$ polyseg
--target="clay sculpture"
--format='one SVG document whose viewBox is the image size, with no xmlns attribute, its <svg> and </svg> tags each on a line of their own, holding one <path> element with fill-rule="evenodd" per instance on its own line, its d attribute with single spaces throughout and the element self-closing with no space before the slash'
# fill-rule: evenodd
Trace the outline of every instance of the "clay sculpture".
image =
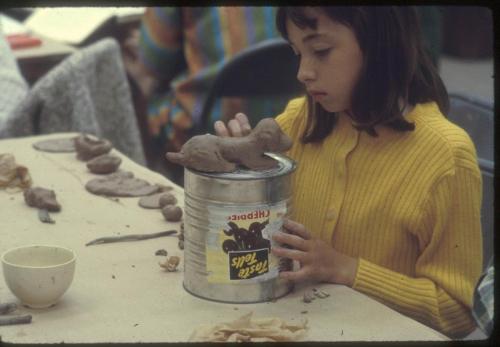
<svg viewBox="0 0 500 347">
<path fill-rule="evenodd" d="M 292 144 L 291 140 L 286 134 L 282 132 L 279 126 L 273 118 L 265 118 L 260 121 L 250 134 L 244 137 L 221 137 L 209 134 L 194 136 L 182 146 L 181 151 L 177 153 L 173 152 L 169 152 L 165 155 L 169 161 L 200 171 L 209 172 L 231 172 L 236 170 L 237 164 L 242 165 L 252 170 L 264 170 L 273 168 L 278 163 L 273 159 L 263 154 L 266 152 L 284 152 L 291 148 Z"/>
<path fill-rule="evenodd" d="M 94 158 L 87 162 L 86 166 L 92 173 L 99 174 L 109 174 L 115 172 L 121 164 L 122 160 L 118 157 L 114 155 L 108 154 L 104 154 Z"/>
<path fill-rule="evenodd" d="M 39 187 L 35 187 L 24 190 L 24 197 L 25 201 L 29 206 L 50 211 L 56 212 L 61 210 L 61 205 L 57 202 L 55 192 L 51 190 Z"/>
<path fill-rule="evenodd" d="M 77 154 L 78 159 L 86 161 L 106 153 L 110 152 L 113 146 L 112 146 L 111 142 L 105 139 L 100 139 L 83 134 L 75 138 L 74 143 Z"/>
</svg>

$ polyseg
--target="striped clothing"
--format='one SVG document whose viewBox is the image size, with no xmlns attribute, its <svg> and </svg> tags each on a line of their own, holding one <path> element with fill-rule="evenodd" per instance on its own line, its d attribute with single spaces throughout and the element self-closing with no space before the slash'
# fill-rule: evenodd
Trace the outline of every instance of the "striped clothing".
<svg viewBox="0 0 500 347">
<path fill-rule="evenodd" d="M 235 7 L 175 7 L 147 8 L 140 31 L 139 50 L 139 58 L 164 87 L 153 96 L 148 105 L 148 122 L 150 134 L 155 138 L 172 145 L 169 150 L 178 150 L 189 135 L 189 130 L 200 122 L 202 104 L 218 70 L 225 61 L 244 48 L 269 38 L 279 37 L 275 25 L 275 7 Z M 286 104 L 286 100 L 259 99 L 255 98 L 248 103 L 238 98 L 225 98 L 216 102 L 211 117 L 212 121 L 231 118 L 239 111 L 268 116 L 278 113 Z"/>
<path fill-rule="evenodd" d="M 471 312 L 473 292 L 482 268 L 482 239 L 480 221 L 481 193 L 481 176 L 473 143 L 466 132 L 443 117 L 435 103 L 419 104 L 405 117 L 415 124 L 415 132 L 398 132 L 387 127 L 377 126 L 378 137 L 372 137 L 355 129 L 347 117 L 341 116 L 331 134 L 320 143 L 303 145 L 299 139 L 305 126 L 307 108 L 304 99 L 294 99 L 277 119 L 283 130 L 295 141 L 288 155 L 299 163 L 293 178 L 294 205 L 294 219 L 303 224 L 317 237 L 331 244 L 337 250 L 360 260 L 353 288 L 370 296 L 403 313 L 452 337 L 464 336 L 475 328 Z"/>
<path fill-rule="evenodd" d="M 488 336 L 490 336 L 493 330 L 494 314 L 494 266 L 492 261 L 491 261 L 485 273 L 483 273 L 477 285 L 474 293 L 473 308 L 473 316 L 481 330 Z"/>
</svg>

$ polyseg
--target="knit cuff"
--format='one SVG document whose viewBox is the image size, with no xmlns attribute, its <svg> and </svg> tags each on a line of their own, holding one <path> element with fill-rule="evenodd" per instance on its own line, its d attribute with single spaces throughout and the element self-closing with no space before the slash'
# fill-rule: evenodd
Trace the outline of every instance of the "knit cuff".
<svg viewBox="0 0 500 347">
<path fill-rule="evenodd" d="M 421 288 L 412 288 L 412 290 L 408 290 L 408 276 L 396 272 L 380 266 L 359 257 L 357 273 L 352 288 L 371 296 L 388 302 L 397 303 L 404 297 L 407 304 L 411 305 L 426 298 L 429 300 L 433 293 L 429 293 L 428 288 L 417 286 Z"/>
</svg>

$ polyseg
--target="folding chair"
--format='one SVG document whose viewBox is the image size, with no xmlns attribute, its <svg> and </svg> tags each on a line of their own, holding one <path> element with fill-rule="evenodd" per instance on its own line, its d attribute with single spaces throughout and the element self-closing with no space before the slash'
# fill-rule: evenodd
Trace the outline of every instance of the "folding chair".
<svg viewBox="0 0 500 347">
<path fill-rule="evenodd" d="M 196 132 L 201 133 L 211 129 L 210 114 L 216 99 L 221 97 L 286 96 L 293 97 L 305 93 L 303 85 L 296 78 L 298 67 L 298 61 L 288 43 L 280 37 L 263 41 L 247 48 L 238 53 L 225 63 L 217 74 L 202 108 L 200 127 Z M 261 120 L 253 118 L 254 122 Z"/>
<path fill-rule="evenodd" d="M 449 120 L 463 128 L 468 133 L 475 145 L 483 181 L 483 195 L 481 215 L 481 220 L 483 236 L 483 268 L 485 268 L 493 254 L 493 245 L 494 237 L 493 220 L 494 216 L 493 209 L 494 183 L 493 185 L 494 171 L 494 113 L 493 102 L 491 102 L 456 93 L 450 93 L 450 111 L 448 117 Z"/>
</svg>

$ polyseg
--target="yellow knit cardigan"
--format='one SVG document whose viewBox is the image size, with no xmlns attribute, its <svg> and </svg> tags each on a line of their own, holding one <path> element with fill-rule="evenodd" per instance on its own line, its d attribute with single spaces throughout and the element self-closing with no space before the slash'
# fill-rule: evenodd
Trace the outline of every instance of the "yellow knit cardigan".
<svg viewBox="0 0 500 347">
<path fill-rule="evenodd" d="M 405 118 L 415 124 L 415 132 L 400 132 L 377 125 L 378 138 L 357 131 L 347 117 L 341 116 L 331 134 L 319 144 L 301 144 L 300 139 L 305 127 L 307 110 L 305 97 L 291 101 L 283 113 L 276 118 L 284 132 L 294 140 L 294 145 L 287 154 L 299 164 L 293 178 L 293 219 L 303 224 L 317 237 L 331 243 L 336 250 L 360 259 L 353 288 L 378 300 L 398 311 L 453 337 L 461 337 L 473 330 L 475 326 L 471 313 L 473 291 L 482 269 L 482 239 L 480 221 L 481 193 L 481 177 L 474 146 L 466 132 L 446 119 L 435 103 L 418 104 Z"/>
</svg>

